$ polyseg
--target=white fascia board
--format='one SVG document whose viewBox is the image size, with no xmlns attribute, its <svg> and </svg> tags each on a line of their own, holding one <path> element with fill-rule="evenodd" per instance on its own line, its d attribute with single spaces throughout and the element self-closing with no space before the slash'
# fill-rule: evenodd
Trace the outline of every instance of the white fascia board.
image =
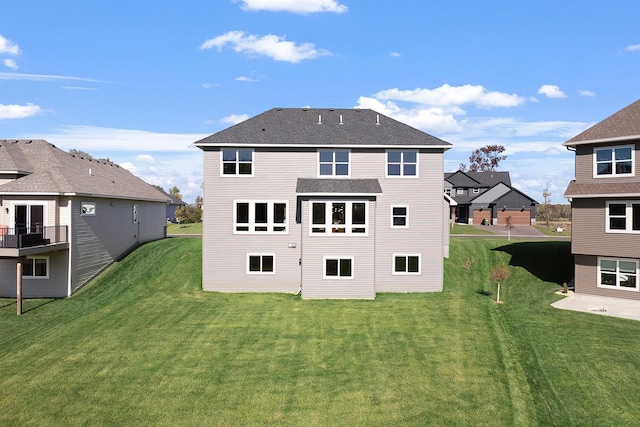
<svg viewBox="0 0 640 427">
<path fill-rule="evenodd" d="M 232 148 L 236 147 L 259 148 L 263 147 L 274 148 L 340 148 L 344 149 L 365 148 L 369 149 L 373 148 L 394 149 L 440 149 L 447 150 L 452 148 L 452 145 L 381 145 L 364 144 L 360 145 L 356 144 L 258 144 L 236 143 L 201 143 L 194 145 L 199 148 L 210 147 L 227 147 Z"/>
<path fill-rule="evenodd" d="M 632 135 L 630 136 L 618 137 L 604 138 L 572 142 L 565 142 L 561 145 L 568 147 L 579 145 L 593 144 L 602 143 L 611 143 L 628 141 L 635 140 L 640 140 L 640 135 Z"/>
</svg>

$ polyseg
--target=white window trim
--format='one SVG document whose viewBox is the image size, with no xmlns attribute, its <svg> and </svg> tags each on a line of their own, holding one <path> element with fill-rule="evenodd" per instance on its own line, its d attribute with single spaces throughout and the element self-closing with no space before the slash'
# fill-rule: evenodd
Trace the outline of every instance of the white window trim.
<svg viewBox="0 0 640 427">
<path fill-rule="evenodd" d="M 96 202 L 86 201 L 82 201 L 81 204 L 81 216 L 95 216 L 96 214 Z M 91 205 L 92 209 L 87 212 L 84 212 L 85 206 L 90 207 Z"/>
<path fill-rule="evenodd" d="M 397 178 L 404 179 L 419 178 L 420 150 L 402 149 L 390 149 L 385 151 L 385 178 Z M 389 175 L 389 168 L 388 153 L 391 152 L 416 152 L 416 175 L 404 175 L 404 156 L 400 164 L 401 166 L 400 171 L 400 175 Z"/>
<path fill-rule="evenodd" d="M 480 193 L 480 189 L 478 188 L 473 188 L 472 192 L 474 193 L 472 194 L 478 194 Z"/>
<path fill-rule="evenodd" d="M 323 279 L 330 280 L 353 280 L 355 277 L 355 265 L 353 256 L 323 256 Z M 344 260 L 348 258 L 351 262 L 351 276 L 327 276 L 326 271 L 326 264 L 327 260 L 337 260 L 340 264 L 340 260 Z M 340 268 L 338 265 L 338 272 Z"/>
<path fill-rule="evenodd" d="M 309 236 L 368 236 L 369 226 L 369 200 L 309 200 Z M 345 224 L 341 224 L 337 227 L 331 222 L 332 214 L 332 203 L 345 203 Z M 353 203 L 363 203 L 365 207 L 365 224 L 358 224 L 354 225 L 351 223 L 352 215 Z M 313 203 L 325 203 L 325 224 L 313 224 Z M 331 228 L 346 228 L 344 233 L 333 233 Z M 351 228 L 363 228 L 366 230 L 361 233 L 353 233 Z M 318 228 L 324 226 L 326 232 L 313 232 L 313 228 Z"/>
<path fill-rule="evenodd" d="M 606 202 L 605 213 L 605 232 L 608 233 L 631 234 L 640 234 L 640 230 L 632 230 L 633 221 L 633 217 L 632 204 L 640 204 L 640 200 L 612 200 Z M 610 227 L 610 221 L 609 208 L 610 204 L 626 204 L 625 214 L 626 224 L 626 230 L 612 229 Z"/>
<path fill-rule="evenodd" d="M 317 178 L 350 178 L 351 176 L 352 164 L 351 149 L 318 149 L 317 154 Z M 346 152 L 348 156 L 348 163 L 347 161 L 348 169 L 348 175 L 336 175 L 336 169 L 335 152 Z M 333 153 L 332 168 L 332 174 L 328 175 L 320 175 L 320 167 L 321 163 L 320 160 L 320 156 L 322 152 L 329 152 Z"/>
<path fill-rule="evenodd" d="M 640 291 L 640 260 L 636 259 L 619 258 L 603 257 L 597 257 L 597 287 L 605 289 L 612 289 L 625 291 L 638 292 Z M 634 262 L 636 265 L 636 287 L 634 288 L 622 287 L 617 284 L 614 286 L 601 284 L 601 260 L 616 261 L 616 275 L 619 276 L 619 261 L 630 262 Z M 618 277 L 616 281 L 618 283 Z"/>
<path fill-rule="evenodd" d="M 393 253 L 392 256 L 392 262 L 391 266 L 392 270 L 392 275 L 408 275 L 417 276 L 422 274 L 421 254 L 413 253 Z M 396 257 L 404 257 L 408 259 L 408 257 L 418 257 L 418 272 L 397 272 L 395 269 L 395 265 Z M 408 266 L 408 261 L 407 265 Z"/>
<path fill-rule="evenodd" d="M 443 192 L 449 196 L 453 195 L 452 194 L 452 188 L 445 188 Z"/>
<path fill-rule="evenodd" d="M 276 275 L 276 257 L 275 253 L 247 253 L 246 260 L 246 275 Z M 261 269 L 262 267 L 262 257 L 269 256 L 273 257 L 273 271 L 269 272 L 262 271 L 250 271 L 250 256 L 257 256 L 261 257 Z"/>
<path fill-rule="evenodd" d="M 601 178 L 624 177 L 631 177 L 635 176 L 635 169 L 636 165 L 635 160 L 635 144 L 630 145 L 608 146 L 594 147 L 592 155 L 593 159 L 593 178 Z M 631 173 L 627 174 L 616 174 L 615 169 L 615 149 L 620 149 L 623 148 L 631 148 Z M 612 174 L 604 175 L 597 175 L 597 156 L 596 152 L 599 150 L 604 150 L 608 149 L 612 150 Z"/>
<path fill-rule="evenodd" d="M 456 191 L 456 195 L 463 195 L 464 193 L 464 189 L 462 188 L 457 188 Z"/>
<path fill-rule="evenodd" d="M 26 258 L 31 259 L 42 259 L 46 260 L 46 276 L 34 276 L 24 275 L 23 273 L 23 279 L 30 280 L 48 280 L 50 277 L 50 257 L 48 256 L 34 255 L 33 256 L 29 256 Z"/>
<path fill-rule="evenodd" d="M 409 228 L 409 206 L 407 205 L 391 205 L 390 210 L 390 228 Z M 405 217 L 406 221 L 405 225 L 394 225 L 394 216 L 393 212 L 394 208 L 404 208 L 406 209 L 406 213 Z"/>
<path fill-rule="evenodd" d="M 253 234 L 262 235 L 266 234 L 283 235 L 289 234 L 289 200 L 234 200 L 232 204 L 233 226 L 233 234 Z M 255 205 L 258 203 L 267 203 L 267 223 L 260 224 L 260 226 L 265 226 L 269 229 L 266 231 L 252 231 L 258 224 L 255 223 Z M 249 223 L 237 223 L 237 203 L 249 203 Z M 285 204 L 285 223 L 274 223 L 273 206 L 276 204 Z M 249 231 L 238 231 L 237 226 L 249 226 Z M 274 226 L 284 226 L 286 230 L 280 231 L 274 231 Z"/>
<path fill-rule="evenodd" d="M 220 177 L 241 177 L 239 178 L 248 177 L 254 177 L 255 175 L 256 158 L 255 157 L 255 148 L 237 148 L 230 147 L 226 148 L 220 148 Z M 224 166 L 223 155 L 224 151 L 236 151 L 236 174 L 224 174 Z M 239 174 L 239 151 L 249 151 L 252 153 L 251 168 L 251 174 Z"/>
</svg>

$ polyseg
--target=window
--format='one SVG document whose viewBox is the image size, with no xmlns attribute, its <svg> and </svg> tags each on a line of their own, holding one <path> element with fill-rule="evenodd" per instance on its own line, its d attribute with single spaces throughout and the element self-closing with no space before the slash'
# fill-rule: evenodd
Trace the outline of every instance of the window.
<svg viewBox="0 0 640 427">
<path fill-rule="evenodd" d="M 324 257 L 324 279 L 353 279 L 353 257 Z"/>
<path fill-rule="evenodd" d="M 247 274 L 275 274 L 275 255 L 271 254 L 247 254 Z"/>
<path fill-rule="evenodd" d="M 598 287 L 609 288 L 614 288 L 638 291 L 638 285 L 637 281 L 638 273 L 638 260 L 622 259 L 599 258 L 598 265 L 598 275 L 599 273 Z"/>
<path fill-rule="evenodd" d="M 253 149 L 223 149 L 221 157 L 222 166 L 221 167 L 221 175 L 240 175 L 253 176 Z"/>
<path fill-rule="evenodd" d="M 616 201 L 614 202 L 607 202 L 606 211 L 606 220 L 605 231 L 608 232 L 631 233 L 640 233 L 640 201 Z"/>
<path fill-rule="evenodd" d="M 445 187 L 444 192 L 446 195 L 451 196 L 452 193 L 452 189 L 450 188 L 446 188 Z"/>
<path fill-rule="evenodd" d="M 409 151 L 391 150 L 387 152 L 387 177 L 398 177 L 409 176 L 416 177 L 418 176 L 417 163 L 417 158 L 418 154 L 417 151 Z"/>
<path fill-rule="evenodd" d="M 41 256 L 34 256 L 32 257 L 28 257 L 22 265 L 22 274 L 24 278 L 37 279 L 49 279 L 49 257 Z"/>
<path fill-rule="evenodd" d="M 95 202 L 82 202 L 81 205 L 81 215 L 84 216 L 95 216 L 96 212 L 96 206 Z"/>
<path fill-rule="evenodd" d="M 409 224 L 408 223 L 408 206 L 391 206 L 391 228 L 408 228 Z"/>
<path fill-rule="evenodd" d="M 594 148 L 594 177 L 606 177 L 623 175 L 630 176 L 634 176 L 634 146 L 630 146 L 610 147 L 604 147 Z"/>
<path fill-rule="evenodd" d="M 318 150 L 318 176 L 341 176 L 348 177 L 350 174 L 349 168 L 350 152 L 347 150 Z"/>
<path fill-rule="evenodd" d="M 234 233 L 288 233 L 288 223 L 287 219 L 288 201 L 234 201 Z"/>
<path fill-rule="evenodd" d="M 352 235 L 351 234 L 367 235 L 368 219 L 367 202 L 344 201 L 342 202 L 311 202 L 311 215 L 310 234 Z"/>
<path fill-rule="evenodd" d="M 463 195 L 464 193 L 464 189 L 462 188 L 457 188 L 456 193 L 458 195 Z"/>
<path fill-rule="evenodd" d="M 394 254 L 393 257 L 394 264 L 393 265 L 393 274 L 407 274 L 420 275 L 420 255 L 400 255 Z"/>
<path fill-rule="evenodd" d="M 478 194 L 479 192 L 479 188 L 473 188 L 473 192 L 474 194 Z"/>
</svg>

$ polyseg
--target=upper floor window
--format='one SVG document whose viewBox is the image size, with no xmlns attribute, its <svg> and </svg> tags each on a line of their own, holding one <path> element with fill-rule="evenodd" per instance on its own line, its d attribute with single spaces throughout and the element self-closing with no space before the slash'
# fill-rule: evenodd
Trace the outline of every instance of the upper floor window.
<svg viewBox="0 0 640 427">
<path fill-rule="evenodd" d="M 638 261 L 631 259 L 599 258 L 598 263 L 598 271 L 599 275 L 597 287 L 615 288 L 636 291 L 638 291 Z"/>
<path fill-rule="evenodd" d="M 606 213 L 606 232 L 619 232 L 640 233 L 640 201 L 617 201 L 613 202 L 607 202 Z"/>
<path fill-rule="evenodd" d="M 456 193 L 458 195 L 463 195 L 464 193 L 464 189 L 462 188 L 457 188 Z"/>
<path fill-rule="evenodd" d="M 253 149 L 223 149 L 221 157 L 221 175 L 242 175 L 253 176 Z"/>
<path fill-rule="evenodd" d="M 343 235 L 356 234 L 367 235 L 368 220 L 367 203 L 363 202 L 343 201 L 345 202 L 311 202 L 311 215 L 310 234 L 322 234 Z"/>
<path fill-rule="evenodd" d="M 234 233 L 288 233 L 287 213 L 288 207 L 288 201 L 234 201 Z"/>
<path fill-rule="evenodd" d="M 318 150 L 318 176 L 342 176 L 346 177 L 350 176 L 350 170 L 349 166 L 350 160 L 350 152 L 347 150 Z"/>
<path fill-rule="evenodd" d="M 401 206 L 395 205 L 391 207 L 391 228 L 408 228 L 409 224 L 408 219 L 408 206 Z"/>
<path fill-rule="evenodd" d="M 387 153 L 387 177 L 405 176 L 418 177 L 418 153 L 414 150 L 409 151 L 393 150 L 389 150 Z"/>
<path fill-rule="evenodd" d="M 452 193 L 452 189 L 450 188 L 446 188 L 445 187 L 444 192 L 446 195 L 451 196 Z"/>
<path fill-rule="evenodd" d="M 474 194 L 478 194 L 480 192 L 479 189 L 480 188 L 473 188 L 473 192 Z"/>
<path fill-rule="evenodd" d="M 594 177 L 627 176 L 634 176 L 634 146 L 630 145 L 629 146 L 607 147 L 602 147 L 594 148 Z"/>
</svg>

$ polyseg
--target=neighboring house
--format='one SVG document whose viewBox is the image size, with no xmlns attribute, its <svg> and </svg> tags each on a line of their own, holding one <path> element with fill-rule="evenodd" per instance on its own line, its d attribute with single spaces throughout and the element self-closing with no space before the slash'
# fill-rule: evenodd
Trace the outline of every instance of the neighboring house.
<svg viewBox="0 0 640 427">
<path fill-rule="evenodd" d="M 167 202 L 166 211 L 166 220 L 173 223 L 179 222 L 176 217 L 176 213 L 177 209 L 188 204 L 172 195 L 165 193 L 166 198 L 168 198 L 170 202 Z"/>
<path fill-rule="evenodd" d="M 24 297 L 67 297 L 115 260 L 140 243 L 165 237 L 165 212 L 167 200 L 162 193 L 124 169 L 112 163 L 74 156 L 57 148 L 45 140 L 0 140 L 0 297 L 17 297 L 19 285 Z"/>
<path fill-rule="evenodd" d="M 505 225 L 509 216 L 513 225 L 535 225 L 536 217 L 536 207 L 538 203 L 532 198 L 513 187 L 511 183 L 509 172 L 503 171 L 471 172 L 456 171 L 451 173 L 445 173 L 444 192 L 457 202 L 457 207 L 451 209 L 456 221 L 461 223 L 472 224 Z"/>
<path fill-rule="evenodd" d="M 443 156 L 451 144 L 369 109 L 310 109 L 274 108 L 195 143 L 204 153 L 204 187 L 203 288 L 210 291 L 301 292 L 303 298 L 375 298 L 376 292 L 417 292 L 442 291 L 443 257 L 448 248 L 448 204 L 442 194 Z"/>
<path fill-rule="evenodd" d="M 575 264 L 575 292 L 580 293 L 634 299 L 640 299 L 640 288 L 638 282 L 640 258 L 640 99 L 564 143 L 567 148 L 575 152 L 575 180 L 570 182 L 564 196 L 571 200 L 572 210 L 572 241 L 571 248 Z"/>
</svg>

